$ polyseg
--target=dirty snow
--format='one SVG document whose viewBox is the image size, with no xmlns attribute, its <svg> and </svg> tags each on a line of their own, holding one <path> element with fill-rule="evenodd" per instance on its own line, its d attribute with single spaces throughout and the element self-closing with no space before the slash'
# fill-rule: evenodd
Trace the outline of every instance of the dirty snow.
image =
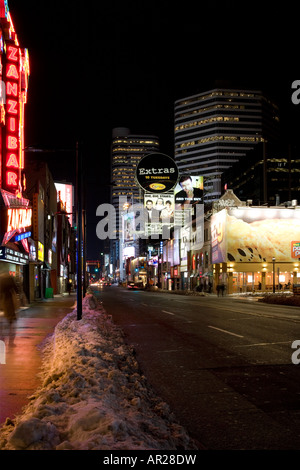
<svg viewBox="0 0 300 470">
<path fill-rule="evenodd" d="M 0 430 L 0 450 L 179 450 L 196 450 L 196 446 L 183 427 L 176 422 L 166 403 L 157 397 L 140 370 L 132 347 L 126 345 L 122 332 L 113 322 L 102 306 L 92 294 L 88 294 L 83 300 L 82 319 L 78 322 L 76 308 L 57 325 L 53 334 L 46 340 L 43 351 L 43 365 L 41 371 L 41 386 L 29 399 L 29 403 L 14 420 L 8 418 Z"/>
</svg>

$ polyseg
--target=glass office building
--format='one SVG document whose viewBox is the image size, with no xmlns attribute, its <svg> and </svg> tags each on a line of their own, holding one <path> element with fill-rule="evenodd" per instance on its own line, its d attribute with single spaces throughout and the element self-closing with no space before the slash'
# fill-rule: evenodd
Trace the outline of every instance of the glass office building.
<svg viewBox="0 0 300 470">
<path fill-rule="evenodd" d="M 244 158 L 251 149 L 258 143 L 277 140 L 279 136 L 279 113 L 277 105 L 268 98 L 259 90 L 246 90 L 217 88 L 206 92 L 180 99 L 175 102 L 174 134 L 175 140 L 175 160 L 179 169 L 180 173 L 187 173 L 193 175 L 202 175 L 204 179 L 204 201 L 209 202 L 219 198 L 222 194 L 221 181 L 221 176 L 224 171 Z"/>
</svg>

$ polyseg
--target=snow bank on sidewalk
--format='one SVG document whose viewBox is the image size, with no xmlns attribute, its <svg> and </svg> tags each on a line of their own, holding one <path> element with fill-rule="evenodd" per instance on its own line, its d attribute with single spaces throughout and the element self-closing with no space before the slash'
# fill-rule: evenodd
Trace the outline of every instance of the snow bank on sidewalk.
<svg viewBox="0 0 300 470">
<path fill-rule="evenodd" d="M 195 445 L 181 426 L 176 423 L 168 407 L 153 391 L 140 371 L 132 349 L 126 345 L 121 331 L 93 295 L 87 295 L 83 300 L 83 311 L 82 320 L 78 321 L 76 309 L 65 317 L 57 326 L 52 336 L 46 341 L 41 375 L 43 384 L 29 399 L 29 403 L 18 417 L 14 421 L 7 419 L 6 423 L 0 430 L 0 450 L 7 450 L 143 450 L 185 450 L 196 449 Z"/>
</svg>

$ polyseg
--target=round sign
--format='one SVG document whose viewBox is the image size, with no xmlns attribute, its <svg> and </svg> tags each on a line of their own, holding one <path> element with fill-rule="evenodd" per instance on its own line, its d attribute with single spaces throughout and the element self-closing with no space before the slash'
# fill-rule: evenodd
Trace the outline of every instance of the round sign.
<svg viewBox="0 0 300 470">
<path fill-rule="evenodd" d="M 138 183 L 143 189 L 152 193 L 160 193 L 169 191 L 173 189 L 177 183 L 178 177 L 178 169 L 176 164 L 172 158 L 162 153 L 151 153 L 142 158 L 138 164 L 136 170 L 136 178 Z"/>
</svg>

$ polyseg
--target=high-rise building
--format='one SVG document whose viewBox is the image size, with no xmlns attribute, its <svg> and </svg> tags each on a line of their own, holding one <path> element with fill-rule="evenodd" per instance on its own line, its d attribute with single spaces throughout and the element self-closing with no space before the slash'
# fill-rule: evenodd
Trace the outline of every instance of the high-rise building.
<svg viewBox="0 0 300 470">
<path fill-rule="evenodd" d="M 118 212 L 119 197 L 127 197 L 128 203 L 133 204 L 139 202 L 140 191 L 135 179 L 136 166 L 141 159 L 146 155 L 155 152 L 159 152 L 159 141 L 157 137 L 148 135 L 133 135 L 128 128 L 114 128 L 112 132 L 111 159 L 111 182 L 112 186 L 111 193 L 111 202 Z"/>
<path fill-rule="evenodd" d="M 112 257 L 111 262 L 116 267 L 119 257 L 119 241 L 120 229 L 119 224 L 120 208 L 119 209 L 120 196 L 127 200 L 128 204 L 135 204 L 140 202 L 140 190 L 135 180 L 136 167 L 140 160 L 146 155 L 155 152 L 159 152 L 159 141 L 158 137 L 150 135 L 140 135 L 132 134 L 128 128 L 119 127 L 113 129 L 112 133 L 111 156 L 111 204 L 116 208 L 116 238 L 111 247 L 111 253 Z"/>
<path fill-rule="evenodd" d="M 243 160 L 238 166 L 234 165 L 222 173 L 222 186 L 232 190 L 239 199 L 244 201 L 251 200 L 254 206 L 265 204 L 273 206 L 281 204 L 286 205 L 291 205 L 293 200 L 299 200 L 300 182 L 299 183 L 300 164 L 300 149 L 298 145 L 293 145 L 284 143 L 280 144 L 278 142 L 274 144 L 264 142 L 256 146 L 248 153 L 248 158 Z"/>
<path fill-rule="evenodd" d="M 279 136 L 279 113 L 277 105 L 264 95 L 260 90 L 246 90 L 222 88 L 216 88 L 205 92 L 180 99 L 175 102 L 175 160 L 180 173 L 187 173 L 191 175 L 202 175 L 204 179 L 204 201 L 208 202 L 217 199 L 221 196 L 221 178 L 222 172 L 243 159 L 249 150 L 253 149 L 256 143 L 278 140 Z"/>
</svg>

